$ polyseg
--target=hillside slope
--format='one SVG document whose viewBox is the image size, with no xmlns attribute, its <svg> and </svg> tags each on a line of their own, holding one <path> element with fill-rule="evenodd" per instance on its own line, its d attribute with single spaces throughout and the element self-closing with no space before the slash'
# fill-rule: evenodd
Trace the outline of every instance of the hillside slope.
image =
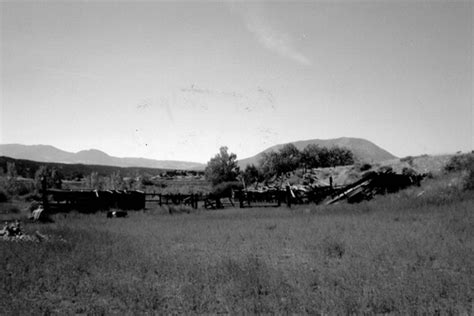
<svg viewBox="0 0 474 316">
<path fill-rule="evenodd" d="M 344 147 L 352 151 L 355 157 L 355 160 L 359 162 L 369 162 L 374 163 L 396 158 L 395 156 L 366 139 L 342 137 L 342 138 L 322 140 L 323 139 L 316 139 L 292 142 L 299 150 L 303 150 L 308 144 L 315 144 L 324 147 L 333 147 L 335 146 Z M 286 144 L 280 144 L 271 147 L 261 152 L 254 156 L 244 159 L 238 161 L 240 167 L 243 168 L 250 164 L 258 165 L 258 164 L 264 152 L 277 151 Z"/>
</svg>

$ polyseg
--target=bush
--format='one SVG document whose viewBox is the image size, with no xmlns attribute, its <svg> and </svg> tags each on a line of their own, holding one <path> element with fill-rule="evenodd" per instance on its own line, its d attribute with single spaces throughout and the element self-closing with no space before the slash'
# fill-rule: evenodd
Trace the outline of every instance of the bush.
<svg viewBox="0 0 474 316">
<path fill-rule="evenodd" d="M 21 211 L 20 210 L 17 206 L 12 205 L 12 206 L 8 208 L 7 213 L 12 214 L 20 214 Z"/>
<path fill-rule="evenodd" d="M 228 153 L 228 148 L 224 146 L 220 148 L 220 152 L 213 158 L 208 162 L 205 171 L 205 175 L 206 179 L 214 185 L 225 182 L 232 181 L 236 180 L 239 173 L 239 168 L 236 161 L 237 157 L 235 153 Z"/>
<path fill-rule="evenodd" d="M 15 205 L 11 203 L 5 203 L 1 205 L 0 210 L 0 214 L 20 214 L 21 212 L 19 208 Z"/>
<path fill-rule="evenodd" d="M 8 196 L 22 196 L 31 193 L 35 191 L 35 186 L 33 182 L 24 181 L 20 181 L 14 178 L 7 179 L 5 178 L 1 178 L 0 181 L 0 190 L 5 194 Z M 2 199 L 2 197 L 1 196 L 0 199 L 0 203 Z"/>
<path fill-rule="evenodd" d="M 250 185 L 256 181 L 260 182 L 261 181 L 263 180 L 263 176 L 259 170 L 255 165 L 251 164 L 252 165 L 247 165 L 245 169 L 241 174 L 246 185 Z"/>
<path fill-rule="evenodd" d="M 474 190 L 474 156 L 471 152 L 471 154 L 466 154 L 456 155 L 452 157 L 445 167 L 445 172 L 465 172 L 467 173 L 463 180 L 463 185 L 464 189 L 469 190 Z"/>
<path fill-rule="evenodd" d="M 408 176 L 412 176 L 412 177 L 417 175 L 418 174 L 414 169 L 405 167 L 402 170 L 402 174 Z"/>
<path fill-rule="evenodd" d="M 6 202 L 10 200 L 10 195 L 9 197 L 8 193 L 3 190 L 0 189 L 0 202 Z"/>
<path fill-rule="evenodd" d="M 444 168 L 446 172 L 467 171 L 474 169 L 474 155 L 472 154 L 463 154 L 461 155 L 456 155 L 451 158 Z"/>
<path fill-rule="evenodd" d="M 34 183 L 16 181 L 12 183 L 12 184 L 9 188 L 9 192 L 13 195 L 17 195 L 22 196 L 33 193 L 35 191 L 35 187 Z"/>
<path fill-rule="evenodd" d="M 464 184 L 464 188 L 467 190 L 474 190 L 474 169 L 470 169 L 465 179 Z"/>
<path fill-rule="evenodd" d="M 154 183 L 151 179 L 147 178 L 142 178 L 141 180 L 141 184 L 144 186 L 150 186 L 154 185 Z"/>
<path fill-rule="evenodd" d="M 372 165 L 368 163 L 366 163 L 362 164 L 359 168 L 359 171 L 363 171 L 361 172 L 366 171 L 372 169 Z"/>
</svg>

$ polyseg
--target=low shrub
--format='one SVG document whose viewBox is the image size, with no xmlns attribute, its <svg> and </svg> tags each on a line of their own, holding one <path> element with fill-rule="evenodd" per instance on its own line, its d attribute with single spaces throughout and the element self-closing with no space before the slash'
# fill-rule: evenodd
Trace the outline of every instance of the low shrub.
<svg viewBox="0 0 474 316">
<path fill-rule="evenodd" d="M 408 176 L 416 176 L 418 173 L 412 168 L 404 167 L 402 170 L 402 174 Z"/>
<path fill-rule="evenodd" d="M 10 198 L 9 194 L 5 191 L 1 189 L 0 190 L 0 202 L 6 202 L 10 200 Z"/>
<path fill-rule="evenodd" d="M 17 206 L 13 205 L 11 206 L 7 209 L 6 213 L 13 214 L 20 214 L 21 212 L 19 208 Z"/>
<path fill-rule="evenodd" d="M 403 162 L 407 162 L 411 167 L 413 164 L 414 157 L 410 156 L 406 156 L 408 157 L 401 158 L 400 161 Z"/>
<path fill-rule="evenodd" d="M 474 154 L 462 154 L 453 156 L 450 160 L 445 167 L 445 172 L 464 172 L 465 174 L 463 181 L 463 185 L 464 189 L 469 190 L 474 190 Z"/>
<path fill-rule="evenodd" d="M 359 168 L 359 171 L 366 171 L 372 169 L 372 165 L 368 163 L 366 163 L 362 164 Z"/>
<path fill-rule="evenodd" d="M 456 155 L 451 158 L 444 168 L 446 172 L 453 172 L 460 171 L 473 170 L 474 168 L 474 154 L 463 154 L 459 155 Z"/>
<path fill-rule="evenodd" d="M 144 186 L 152 186 L 156 184 L 153 182 L 154 181 L 148 178 L 144 178 L 141 180 L 141 184 Z"/>
<path fill-rule="evenodd" d="M 464 188 L 467 190 L 474 190 L 474 169 L 472 169 L 468 171 L 468 173 L 465 178 L 464 183 Z"/>
<path fill-rule="evenodd" d="M 8 195 L 13 196 L 21 196 L 35 192 L 35 188 L 34 183 L 19 181 L 12 179 L 14 180 L 6 180 L 8 181 L 3 180 L 1 183 L 2 191 L 6 192 Z"/>
<path fill-rule="evenodd" d="M 9 203 L 4 203 L 0 208 L 0 214 L 19 214 L 21 213 L 20 209 L 16 206 Z"/>
</svg>

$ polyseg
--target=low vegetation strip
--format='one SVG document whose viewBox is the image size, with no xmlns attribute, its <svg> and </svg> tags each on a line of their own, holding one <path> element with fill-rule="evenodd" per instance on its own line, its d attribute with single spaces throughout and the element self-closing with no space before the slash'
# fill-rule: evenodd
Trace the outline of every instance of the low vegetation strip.
<svg viewBox="0 0 474 316">
<path fill-rule="evenodd" d="M 1 300 L 2 313 L 10 314 L 131 313 L 234 313 L 386 314 L 473 314 L 474 291 L 474 199 L 472 192 L 459 190 L 450 184 L 453 179 L 427 179 L 421 188 L 415 187 L 355 205 L 343 204 L 328 206 L 304 205 L 292 208 L 228 209 L 209 212 L 203 211 L 171 216 L 165 211 L 134 212 L 126 219 L 108 219 L 101 213 L 91 215 L 72 213 L 55 215 L 53 223 L 24 225 L 25 234 L 38 231 L 53 238 L 47 243 L 0 242 Z"/>
</svg>

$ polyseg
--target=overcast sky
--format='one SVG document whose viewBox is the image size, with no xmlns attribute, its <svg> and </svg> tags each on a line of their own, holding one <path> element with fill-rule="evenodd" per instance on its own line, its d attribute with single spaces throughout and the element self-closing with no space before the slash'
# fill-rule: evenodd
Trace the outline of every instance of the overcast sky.
<svg viewBox="0 0 474 316">
<path fill-rule="evenodd" d="M 68 151 L 96 148 L 115 156 L 207 162 L 225 144 L 241 158 L 249 157 L 274 144 L 317 138 L 358 137 L 367 139 L 398 156 L 445 153 L 472 150 L 474 146 L 473 115 L 473 1 L 385 1 L 215 2 L 203 1 L 181 2 L 38 1 L 27 2 L 1 1 L 1 28 L 0 143 L 49 144 Z"/>
</svg>

